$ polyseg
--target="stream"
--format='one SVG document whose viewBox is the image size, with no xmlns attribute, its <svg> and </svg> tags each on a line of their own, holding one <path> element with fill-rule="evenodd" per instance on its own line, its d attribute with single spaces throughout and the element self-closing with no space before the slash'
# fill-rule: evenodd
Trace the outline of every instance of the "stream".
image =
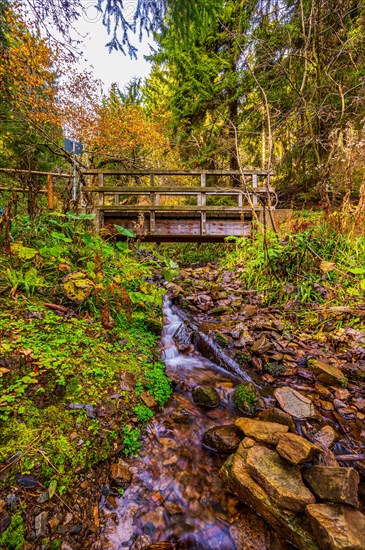
<svg viewBox="0 0 365 550">
<path fill-rule="evenodd" d="M 132 548 L 163 548 L 221 550 L 244 548 L 262 549 L 282 547 L 275 535 L 271 533 L 266 523 L 224 489 L 224 485 L 218 475 L 219 469 L 228 456 L 213 453 L 203 447 L 201 442 L 204 431 L 215 426 L 234 423 L 237 413 L 233 408 L 232 395 L 235 387 L 241 382 L 239 378 L 223 370 L 197 352 L 180 353 L 174 344 L 173 335 L 182 321 L 171 302 L 166 297 L 163 308 L 165 323 L 160 344 L 161 355 L 166 365 L 167 374 L 173 382 L 174 392 L 164 410 L 155 416 L 149 424 L 139 457 L 130 461 L 134 479 L 122 496 L 117 498 L 117 509 L 107 511 L 107 541 L 103 548 L 113 549 Z M 221 404 L 216 409 L 204 410 L 193 403 L 191 392 L 196 385 L 207 385 L 215 387 L 220 394 Z"/>
</svg>

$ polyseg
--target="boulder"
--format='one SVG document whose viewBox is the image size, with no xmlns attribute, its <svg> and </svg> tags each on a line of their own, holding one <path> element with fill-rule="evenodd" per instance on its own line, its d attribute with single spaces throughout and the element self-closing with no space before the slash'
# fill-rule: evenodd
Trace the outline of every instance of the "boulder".
<svg viewBox="0 0 365 550">
<path fill-rule="evenodd" d="M 185 323 L 181 323 L 173 335 L 173 339 L 178 350 L 181 351 L 185 351 L 189 349 L 192 344 L 192 330 Z"/>
<path fill-rule="evenodd" d="M 273 422 L 284 425 L 288 426 L 290 432 L 296 433 L 297 432 L 295 424 L 292 418 L 289 414 L 278 408 L 274 407 L 274 408 L 267 409 L 259 412 L 258 414 L 258 418 L 263 421 L 269 422 Z"/>
<path fill-rule="evenodd" d="M 343 372 L 335 365 L 329 364 L 323 361 L 316 359 L 308 359 L 307 364 L 308 368 L 314 373 L 317 379 L 321 382 L 325 384 L 339 386 L 337 385 L 344 386 L 346 383 L 346 378 Z"/>
<path fill-rule="evenodd" d="M 292 464 L 297 465 L 306 462 L 311 461 L 315 455 L 319 454 L 320 450 L 307 440 L 295 434 L 287 433 L 282 435 L 276 448 L 276 449 L 280 456 Z"/>
<path fill-rule="evenodd" d="M 351 467 L 312 466 L 304 470 L 303 476 L 313 491 L 320 499 L 331 502 L 345 504 L 355 507 L 359 507 L 358 492 L 358 487 L 360 479 L 357 471 Z"/>
<path fill-rule="evenodd" d="M 307 398 L 297 391 L 289 387 L 285 386 L 274 390 L 274 394 L 282 409 L 293 417 L 298 418 L 307 418 L 315 416 L 315 409 L 310 399 Z"/>
<path fill-rule="evenodd" d="M 222 453 L 231 453 L 236 451 L 242 439 L 242 433 L 239 428 L 234 425 L 228 425 L 224 426 L 220 426 L 214 427 L 208 430 L 204 433 L 202 443 L 211 450 Z"/>
<path fill-rule="evenodd" d="M 276 451 L 260 446 L 256 446 L 249 449 L 247 453 L 247 469 L 250 474 L 280 507 L 299 512 L 304 510 L 307 505 L 315 502 L 315 498 L 303 483 L 300 471 L 297 467 L 290 465 L 283 461 Z"/>
<path fill-rule="evenodd" d="M 112 464 L 111 469 L 111 476 L 114 483 L 118 486 L 122 488 L 128 487 L 131 482 L 133 477 L 128 464 L 121 459 L 116 463 Z"/>
<path fill-rule="evenodd" d="M 272 422 L 267 422 L 244 417 L 236 419 L 235 424 L 245 435 L 253 438 L 258 441 L 274 445 L 278 443 L 281 436 L 288 431 L 288 426 Z"/>
<path fill-rule="evenodd" d="M 208 409 L 214 408 L 219 406 L 220 402 L 220 398 L 218 393 L 216 389 L 212 387 L 201 385 L 203 386 L 198 386 L 194 388 L 192 394 L 195 404 Z"/>
<path fill-rule="evenodd" d="M 283 509 L 273 501 L 264 489 L 251 477 L 246 466 L 246 460 L 248 451 L 244 447 L 242 442 L 235 454 L 230 456 L 220 470 L 220 476 L 224 481 L 226 485 L 240 500 L 253 509 L 284 537 L 289 541 L 295 545 L 301 550 L 318 550 L 318 547 L 308 529 L 298 521 L 298 517 L 297 513 Z"/>
<path fill-rule="evenodd" d="M 319 545 L 322 550 L 364 550 L 365 546 L 365 515 L 358 511 L 346 506 L 337 504 L 312 504 L 307 506 L 306 512 L 311 524 L 311 526 Z"/>
</svg>

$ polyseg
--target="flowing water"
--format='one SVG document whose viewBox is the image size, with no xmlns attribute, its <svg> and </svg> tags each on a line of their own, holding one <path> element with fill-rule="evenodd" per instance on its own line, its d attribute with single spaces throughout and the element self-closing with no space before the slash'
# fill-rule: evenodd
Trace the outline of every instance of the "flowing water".
<svg viewBox="0 0 365 550">
<path fill-rule="evenodd" d="M 214 426 L 233 423 L 236 415 L 232 405 L 232 392 L 240 380 L 219 368 L 196 351 L 187 354 L 178 352 L 172 337 L 182 321 L 167 299 L 164 305 L 165 326 L 161 340 L 161 355 L 166 365 L 167 373 L 174 383 L 174 394 L 162 413 L 156 415 L 149 425 L 140 456 L 132 461 L 133 481 L 119 500 L 116 510 L 111 511 L 108 520 L 108 543 L 102 547 L 118 550 L 124 548 L 142 549 L 159 542 L 167 542 L 157 547 L 168 548 L 218 550 L 228 550 L 243 547 L 234 543 L 232 536 L 235 521 L 246 521 L 250 543 L 245 548 L 269 548 L 266 542 L 253 543 L 253 538 L 264 542 L 265 524 L 231 494 L 226 491 L 218 475 L 219 469 L 227 457 L 212 453 L 203 447 L 201 442 L 204 431 Z M 190 394 L 194 387 L 202 384 L 215 387 L 221 396 L 221 404 L 217 409 L 204 410 L 195 405 Z"/>
</svg>

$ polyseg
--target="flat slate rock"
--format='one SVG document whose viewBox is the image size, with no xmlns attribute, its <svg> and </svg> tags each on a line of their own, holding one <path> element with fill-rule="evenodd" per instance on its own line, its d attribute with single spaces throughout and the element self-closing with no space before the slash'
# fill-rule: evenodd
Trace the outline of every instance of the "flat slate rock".
<svg viewBox="0 0 365 550">
<path fill-rule="evenodd" d="M 289 387 L 285 386 L 274 390 L 274 394 L 282 409 L 293 417 L 298 418 L 307 418 L 315 416 L 315 409 L 313 404 L 310 399 L 307 398 L 297 391 Z"/>
<path fill-rule="evenodd" d="M 358 492 L 358 487 L 360 479 L 358 472 L 353 467 L 345 467 L 317 466 L 307 467 L 303 472 L 303 476 L 305 480 L 309 485 L 313 491 L 320 499 L 331 502 L 345 504 L 358 508 L 359 507 Z M 365 538 L 364 540 L 364 549 L 365 547 Z"/>
<path fill-rule="evenodd" d="M 343 505 L 322 503 L 324 504 L 311 504 L 306 507 L 306 513 L 309 519 L 314 533 L 319 545 L 322 550 L 364 550 L 365 546 L 365 515 L 358 511 Z"/>
<path fill-rule="evenodd" d="M 287 413 L 276 407 L 271 408 L 258 412 L 258 419 L 263 421 L 270 422 L 274 422 L 280 424 L 286 425 L 289 427 L 289 431 L 295 433 L 297 432 L 295 424 L 292 417 Z"/>
<path fill-rule="evenodd" d="M 315 497 L 303 483 L 301 474 L 298 468 L 283 461 L 277 452 L 262 446 L 256 446 L 249 449 L 247 455 L 247 468 L 250 474 L 265 490 L 278 505 L 286 509 L 299 512 L 304 510 L 307 505 L 315 502 Z"/>
<path fill-rule="evenodd" d="M 276 449 L 280 456 L 292 464 L 296 465 L 311 461 L 320 451 L 318 448 L 307 440 L 300 436 L 292 433 L 287 433 L 282 435 L 276 448 Z"/>
<path fill-rule="evenodd" d="M 288 426 L 272 422 L 266 422 L 249 418 L 244 417 L 236 419 L 235 424 L 246 436 L 252 437 L 256 440 L 262 442 L 274 445 L 278 443 L 281 436 L 289 430 Z"/>
</svg>

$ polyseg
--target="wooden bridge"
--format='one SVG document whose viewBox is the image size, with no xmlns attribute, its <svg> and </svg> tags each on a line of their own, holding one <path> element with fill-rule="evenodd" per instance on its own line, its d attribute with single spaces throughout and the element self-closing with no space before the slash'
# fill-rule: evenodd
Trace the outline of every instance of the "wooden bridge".
<svg viewBox="0 0 365 550">
<path fill-rule="evenodd" d="M 221 241 L 228 236 L 241 236 L 249 234 L 250 221 L 255 214 L 261 221 L 271 206 L 269 195 L 273 192 L 270 182 L 270 172 L 266 171 L 245 170 L 244 172 L 223 170 L 200 171 L 182 170 L 156 170 L 150 171 L 106 171 L 95 170 L 83 171 L 83 175 L 98 181 L 98 185 L 86 188 L 88 192 L 98 193 L 98 204 L 95 208 L 98 227 L 111 227 L 116 224 L 133 231 L 148 241 Z M 184 185 L 177 185 L 177 178 L 183 179 Z M 191 186 L 191 179 L 198 180 L 198 185 Z M 132 179 L 139 185 L 129 185 Z"/>
</svg>

